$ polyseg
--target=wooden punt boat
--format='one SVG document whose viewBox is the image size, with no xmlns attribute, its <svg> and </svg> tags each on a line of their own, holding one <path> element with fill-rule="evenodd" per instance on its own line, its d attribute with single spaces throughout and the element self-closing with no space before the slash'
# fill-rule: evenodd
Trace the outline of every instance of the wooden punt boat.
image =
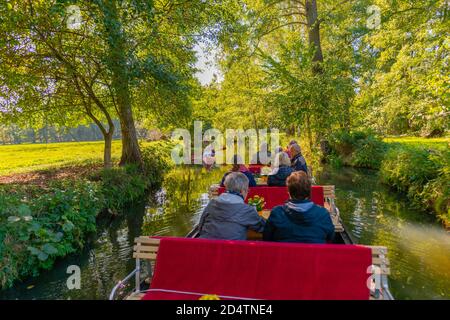
<svg viewBox="0 0 450 320">
<path fill-rule="evenodd" d="M 136 282 L 134 288 L 131 293 L 126 294 L 124 299 L 131 300 L 141 300 L 149 289 L 149 281 L 142 280 L 141 274 L 143 270 L 141 264 L 141 260 L 146 261 L 147 275 L 147 280 L 153 277 L 154 264 L 158 256 L 158 251 L 160 240 L 142 236 L 135 239 L 135 243 L 133 256 L 136 260 L 136 268 L 125 278 L 114 287 L 110 295 L 110 300 L 114 300 L 117 292 L 125 288 L 125 284 L 134 277 Z M 370 289 L 370 300 L 393 300 L 393 296 L 390 292 L 388 282 L 388 275 L 390 274 L 389 261 L 387 257 L 387 248 L 380 246 L 363 246 L 371 249 L 372 255 L 372 264 L 371 269 L 367 272 L 372 274 L 372 286 Z M 340 218 L 339 211 L 335 204 L 335 190 L 334 186 L 322 186 L 324 194 L 324 206 L 330 213 L 331 217 L 336 229 L 334 244 L 352 245 L 356 243 Z M 188 238 L 194 238 L 198 237 L 198 226 L 196 226 L 185 236 Z M 213 185 L 210 189 L 210 197 L 218 196 L 219 185 Z M 248 237 L 249 240 L 257 240 L 261 238 L 258 234 L 249 232 Z M 261 214 L 267 216 L 271 211 L 266 211 Z"/>
</svg>

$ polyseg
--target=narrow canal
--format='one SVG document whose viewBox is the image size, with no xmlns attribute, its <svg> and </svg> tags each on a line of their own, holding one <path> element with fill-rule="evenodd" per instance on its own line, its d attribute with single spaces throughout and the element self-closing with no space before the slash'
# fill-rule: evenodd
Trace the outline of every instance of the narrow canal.
<svg viewBox="0 0 450 320">
<path fill-rule="evenodd" d="M 0 299 L 106 299 L 114 285 L 134 268 L 134 261 L 131 257 L 134 237 L 141 235 L 165 235 L 184 236 L 190 230 L 197 220 L 202 207 L 208 200 L 207 192 L 209 185 L 220 180 L 224 170 L 219 169 L 209 172 L 199 169 L 187 169 L 177 168 L 168 174 L 162 189 L 141 203 L 132 205 L 124 211 L 120 218 L 99 220 L 99 231 L 82 253 L 59 261 L 52 270 L 42 272 L 40 276 L 28 279 L 12 288 L 0 292 Z M 344 221 L 358 243 L 372 245 L 383 245 L 388 247 L 391 266 L 390 286 L 396 299 L 450 299 L 450 234 L 434 221 L 434 217 L 409 206 L 407 199 L 398 195 L 379 183 L 375 172 L 347 168 L 336 170 L 328 168 L 315 179 L 321 184 L 336 184 L 337 203 Z M 69 274 L 65 272 L 69 265 L 78 265 L 81 270 L 81 289 L 68 290 L 66 283 Z"/>
</svg>

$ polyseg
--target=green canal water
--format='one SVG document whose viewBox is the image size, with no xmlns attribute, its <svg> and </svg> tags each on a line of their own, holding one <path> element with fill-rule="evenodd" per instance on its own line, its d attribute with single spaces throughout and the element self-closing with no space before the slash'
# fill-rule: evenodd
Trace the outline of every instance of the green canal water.
<svg viewBox="0 0 450 320">
<path fill-rule="evenodd" d="M 0 291 L 0 299 L 107 299 L 112 287 L 132 270 L 135 264 L 132 254 L 133 240 L 138 235 L 166 235 L 185 236 L 197 221 L 202 208 L 208 201 L 207 191 L 210 184 L 219 182 L 225 169 L 218 169 L 208 172 L 199 168 L 176 168 L 167 175 L 162 189 L 144 201 L 128 207 L 119 218 L 112 219 L 104 218 L 99 221 L 99 230 L 82 253 L 58 261 L 52 270 L 44 271 L 38 277 L 30 278 L 10 289 Z M 450 235 L 435 221 L 433 216 L 413 208 L 408 203 L 407 199 L 393 192 L 388 188 L 378 183 L 376 172 L 346 168 L 337 170 L 328 168 L 315 178 L 319 184 L 332 184 L 336 186 L 337 202 L 342 218 L 358 243 L 370 245 L 383 245 L 388 247 L 391 266 L 390 286 L 396 299 L 450 299 Z M 81 289 L 68 290 L 66 282 L 69 276 L 66 272 L 69 265 L 78 265 L 81 270 Z"/>
</svg>

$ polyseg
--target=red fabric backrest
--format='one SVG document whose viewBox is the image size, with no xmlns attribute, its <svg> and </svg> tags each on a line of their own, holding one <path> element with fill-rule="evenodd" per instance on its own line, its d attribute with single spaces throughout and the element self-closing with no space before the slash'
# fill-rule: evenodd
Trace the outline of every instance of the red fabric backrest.
<svg viewBox="0 0 450 320">
<path fill-rule="evenodd" d="M 265 166 L 264 165 L 252 164 L 254 165 L 249 165 L 248 167 L 249 171 L 253 174 L 260 174 L 261 172 L 261 168 Z"/>
<path fill-rule="evenodd" d="M 271 209 L 276 206 L 282 204 L 289 199 L 287 187 L 265 186 L 258 186 L 254 187 L 250 187 L 248 195 L 245 201 L 247 202 L 248 198 L 257 195 L 264 197 L 266 204 L 265 209 Z M 310 199 L 317 205 L 324 206 L 324 194 L 322 186 L 312 186 Z M 220 187 L 218 190 L 219 195 L 225 191 L 225 187 Z"/>
<path fill-rule="evenodd" d="M 370 294 L 366 282 L 370 275 L 366 271 L 372 262 L 371 249 L 366 247 L 353 245 L 330 245 L 282 243 L 255 241 L 235 241 L 163 237 L 158 252 L 154 276 L 151 285 L 151 289 L 161 289 L 246 298 L 267 299 L 359 299 L 368 299 Z M 154 295 L 150 294 L 144 299 L 166 299 L 164 295 Z M 169 299 L 187 299 L 182 293 L 173 296 Z M 197 295 L 189 299 L 199 299 Z"/>
</svg>

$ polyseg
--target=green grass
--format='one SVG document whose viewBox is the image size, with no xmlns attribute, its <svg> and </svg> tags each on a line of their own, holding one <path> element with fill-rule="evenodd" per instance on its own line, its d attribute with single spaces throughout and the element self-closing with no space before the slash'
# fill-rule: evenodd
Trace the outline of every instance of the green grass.
<svg viewBox="0 0 450 320">
<path fill-rule="evenodd" d="M 21 173 L 39 170 L 55 168 L 62 166 L 89 163 L 101 163 L 103 160 L 103 141 L 98 141 L 94 142 L 76 142 L 62 143 L 40 144 L 28 144 L 0 146 L 0 176 L 16 173 Z M 118 160 L 121 152 L 121 141 L 117 140 L 113 141 L 112 152 L 113 160 Z"/>
<path fill-rule="evenodd" d="M 437 149 L 444 149 L 449 148 L 450 142 L 450 137 L 434 138 L 407 137 L 390 137 L 383 140 L 389 144 L 393 143 L 397 143 L 401 144 L 405 146 L 414 147 L 419 147 Z"/>
</svg>

